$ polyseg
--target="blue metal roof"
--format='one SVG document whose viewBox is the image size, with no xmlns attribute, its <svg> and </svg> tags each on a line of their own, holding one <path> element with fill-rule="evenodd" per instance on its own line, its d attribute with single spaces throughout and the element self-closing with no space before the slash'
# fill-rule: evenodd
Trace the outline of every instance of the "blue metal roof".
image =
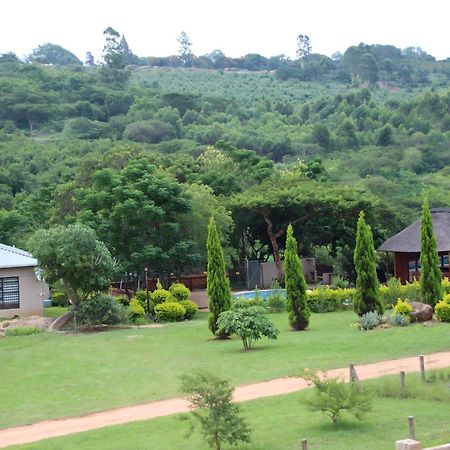
<svg viewBox="0 0 450 450">
<path fill-rule="evenodd" d="M 23 250 L 13 247 L 2 244 L 0 244 L 0 268 L 28 267 L 32 267 L 37 266 L 37 259 L 33 258 L 31 254 Z"/>
</svg>

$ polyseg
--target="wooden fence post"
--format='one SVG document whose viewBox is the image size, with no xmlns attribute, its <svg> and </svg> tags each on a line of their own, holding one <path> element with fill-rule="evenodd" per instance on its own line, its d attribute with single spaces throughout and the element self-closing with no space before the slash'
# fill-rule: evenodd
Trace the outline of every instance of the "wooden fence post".
<svg viewBox="0 0 450 450">
<path fill-rule="evenodd" d="M 400 371 L 400 395 L 403 397 L 405 394 L 405 371 Z"/>
<path fill-rule="evenodd" d="M 349 365 L 349 370 L 350 380 L 351 382 L 355 382 L 359 385 L 360 381 L 353 363 L 352 363 L 350 364 Z"/>
<path fill-rule="evenodd" d="M 422 382 L 425 382 L 425 370 L 424 357 L 423 355 L 419 355 L 420 366 L 421 378 Z"/>
<path fill-rule="evenodd" d="M 308 446 L 307 441 L 306 439 L 302 439 L 301 442 L 301 450 L 308 450 Z"/>
<path fill-rule="evenodd" d="M 410 439 L 414 440 L 416 439 L 415 434 L 416 436 L 415 429 L 415 420 L 413 416 L 409 416 L 408 418 L 409 436 Z"/>
</svg>

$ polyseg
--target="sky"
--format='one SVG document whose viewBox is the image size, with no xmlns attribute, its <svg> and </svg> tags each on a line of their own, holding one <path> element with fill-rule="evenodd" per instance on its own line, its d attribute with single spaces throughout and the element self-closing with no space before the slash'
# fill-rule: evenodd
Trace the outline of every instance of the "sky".
<svg viewBox="0 0 450 450">
<path fill-rule="evenodd" d="M 194 55 L 201 55 L 219 49 L 228 56 L 237 57 L 250 53 L 258 53 L 266 56 L 285 55 L 294 59 L 298 34 L 307 34 L 310 38 L 313 52 L 330 56 L 337 51 L 343 52 L 351 45 L 364 44 L 391 44 L 401 48 L 412 46 L 420 47 L 438 59 L 450 58 L 450 28 L 448 24 L 450 1 L 446 0 L 343 0 L 162 0 L 24 0 L 18 1 L 2 0 L 0 21 L 0 53 L 12 51 L 22 58 L 39 45 L 48 42 L 60 45 L 74 53 L 83 61 L 88 50 L 100 59 L 104 42 L 103 32 L 109 25 L 125 36 L 132 51 L 139 56 L 165 56 L 178 53 L 177 38 L 183 30 L 189 35 Z"/>
</svg>

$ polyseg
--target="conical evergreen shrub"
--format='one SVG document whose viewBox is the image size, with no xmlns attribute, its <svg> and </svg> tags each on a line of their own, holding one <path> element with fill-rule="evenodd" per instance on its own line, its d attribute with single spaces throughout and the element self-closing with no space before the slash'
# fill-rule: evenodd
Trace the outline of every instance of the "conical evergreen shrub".
<svg viewBox="0 0 450 450">
<path fill-rule="evenodd" d="M 422 299 L 424 302 L 434 307 L 437 302 L 443 298 L 442 279 L 442 273 L 440 269 L 436 238 L 435 238 L 433 230 L 432 218 L 427 199 L 425 198 L 423 203 L 420 228 L 421 249 L 420 260 L 420 288 Z"/>
<path fill-rule="evenodd" d="M 375 311 L 382 315 L 384 311 L 384 308 L 379 291 L 379 283 L 376 272 L 376 256 L 371 229 L 365 222 L 363 210 L 361 211 L 357 222 L 356 243 L 354 253 L 354 263 L 357 276 L 356 285 L 356 291 L 353 306 L 355 312 L 360 316 L 364 315 L 368 312 Z"/>
<path fill-rule="evenodd" d="M 303 330 L 308 327 L 310 312 L 307 305 L 307 285 L 305 280 L 301 261 L 297 252 L 297 242 L 293 234 L 293 230 L 290 223 L 287 229 L 286 247 L 284 261 L 285 282 L 286 294 L 286 308 L 289 314 L 289 321 L 293 330 Z"/>
<path fill-rule="evenodd" d="M 222 247 L 214 218 L 211 217 L 208 225 L 207 248 L 207 287 L 209 315 L 209 327 L 212 333 L 216 335 L 218 327 L 217 322 L 220 314 L 224 311 L 230 309 L 231 303 L 231 294 L 229 281 L 226 275 L 226 271 Z M 224 338 L 228 336 L 222 333 L 219 337 Z"/>
</svg>

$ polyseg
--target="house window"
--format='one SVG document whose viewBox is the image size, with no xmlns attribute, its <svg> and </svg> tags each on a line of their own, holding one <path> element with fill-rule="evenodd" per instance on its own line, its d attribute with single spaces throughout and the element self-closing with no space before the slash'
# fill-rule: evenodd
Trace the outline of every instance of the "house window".
<svg viewBox="0 0 450 450">
<path fill-rule="evenodd" d="M 0 309 L 15 309 L 19 308 L 19 277 L 5 277 L 0 279 Z"/>
</svg>

